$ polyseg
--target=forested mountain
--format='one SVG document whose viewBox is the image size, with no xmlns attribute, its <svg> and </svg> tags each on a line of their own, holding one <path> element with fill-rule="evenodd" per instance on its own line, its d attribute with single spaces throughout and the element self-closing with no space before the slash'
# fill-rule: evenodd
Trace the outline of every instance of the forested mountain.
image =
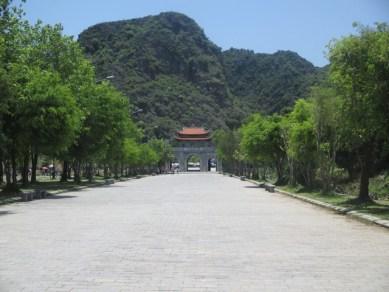
<svg viewBox="0 0 389 292">
<path fill-rule="evenodd" d="M 254 111 L 260 111 L 267 113 L 278 111 L 293 104 L 294 99 L 304 96 L 316 79 L 318 69 L 295 53 L 282 51 L 272 54 L 256 54 L 250 51 L 232 49 L 224 52 L 207 38 L 203 31 L 193 20 L 182 14 L 171 12 L 137 19 L 97 24 L 80 33 L 79 41 L 96 67 L 97 75 L 103 78 L 110 75 L 116 76 L 111 81 L 120 90 L 127 95 L 136 108 L 142 109 L 135 115 L 143 124 L 147 135 L 152 136 L 169 137 L 178 128 L 191 125 L 202 126 L 212 129 L 230 127 L 237 127 L 248 114 Z"/>
<path fill-rule="evenodd" d="M 297 53 L 289 51 L 279 51 L 273 54 L 255 53 L 252 51 L 241 49 L 231 49 L 223 52 L 223 57 L 227 82 L 231 92 L 234 96 L 238 97 L 243 104 L 248 105 L 250 109 L 266 113 L 278 112 L 287 107 L 292 106 L 295 100 L 306 95 L 308 89 L 319 77 L 319 71 L 308 61 L 300 57 Z"/>
</svg>

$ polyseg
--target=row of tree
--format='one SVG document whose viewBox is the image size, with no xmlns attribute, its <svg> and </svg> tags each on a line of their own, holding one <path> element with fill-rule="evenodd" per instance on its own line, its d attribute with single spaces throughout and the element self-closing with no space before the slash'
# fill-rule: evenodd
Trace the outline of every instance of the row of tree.
<svg viewBox="0 0 389 292">
<path fill-rule="evenodd" d="M 310 188 L 319 187 L 326 192 L 334 188 L 342 170 L 348 170 L 350 180 L 360 174 L 359 200 L 369 201 L 369 177 L 384 169 L 389 170 L 389 26 L 385 24 L 377 24 L 374 28 L 357 25 L 358 33 L 333 42 L 329 46 L 329 58 L 330 62 L 328 78 L 320 87 L 312 88 L 310 98 L 298 100 L 290 111 L 283 115 L 264 116 L 259 114 L 252 115 L 240 129 L 235 131 L 219 131 L 215 136 L 218 154 L 223 161 L 223 169 L 237 174 L 258 177 L 258 168 L 262 169 L 262 176 L 266 176 L 265 171 L 271 169 L 277 174 L 277 184 L 301 184 Z"/>
<path fill-rule="evenodd" d="M 30 182 L 36 182 L 36 172 L 39 156 L 43 155 L 63 161 L 62 181 L 68 180 L 72 168 L 75 182 L 79 182 L 84 172 L 91 181 L 96 167 L 103 168 L 105 176 L 112 172 L 117 176 L 124 173 L 129 174 L 154 168 L 168 160 L 171 152 L 168 145 L 164 141 L 155 140 L 145 143 L 142 132 L 131 119 L 133 110 L 127 98 L 110 85 L 108 81 L 96 80 L 93 66 L 85 57 L 77 42 L 70 37 L 64 36 L 60 25 L 49 26 L 41 23 L 31 25 L 23 19 L 23 12 L 21 8 L 12 4 L 10 0 L 0 0 L 0 184 L 5 173 L 7 191 L 17 189 L 19 172 L 24 185 L 29 183 L 29 172 L 31 168 Z"/>
</svg>

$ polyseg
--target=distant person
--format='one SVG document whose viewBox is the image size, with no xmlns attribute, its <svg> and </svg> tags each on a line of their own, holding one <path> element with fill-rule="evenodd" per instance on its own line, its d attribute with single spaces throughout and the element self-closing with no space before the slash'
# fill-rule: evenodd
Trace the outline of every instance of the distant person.
<svg viewBox="0 0 389 292">
<path fill-rule="evenodd" d="M 55 179 L 56 177 L 56 170 L 54 165 L 51 169 L 51 179 Z"/>
</svg>

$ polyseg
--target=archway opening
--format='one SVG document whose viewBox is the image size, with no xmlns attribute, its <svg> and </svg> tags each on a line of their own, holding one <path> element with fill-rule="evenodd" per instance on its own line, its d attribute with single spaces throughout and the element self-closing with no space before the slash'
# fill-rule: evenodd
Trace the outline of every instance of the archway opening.
<svg viewBox="0 0 389 292">
<path fill-rule="evenodd" d="M 217 162 L 216 158 L 210 158 L 208 159 L 208 163 L 207 167 L 208 171 L 212 172 L 216 172 L 217 168 Z"/>
<path fill-rule="evenodd" d="M 197 155 L 190 155 L 187 160 L 187 171 L 200 171 L 201 164 L 201 160 L 199 156 Z"/>
</svg>

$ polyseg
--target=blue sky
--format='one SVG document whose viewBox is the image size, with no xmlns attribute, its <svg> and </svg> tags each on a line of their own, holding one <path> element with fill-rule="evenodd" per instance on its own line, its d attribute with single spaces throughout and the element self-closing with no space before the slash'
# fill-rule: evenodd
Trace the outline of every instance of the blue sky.
<svg viewBox="0 0 389 292">
<path fill-rule="evenodd" d="M 232 47 L 250 49 L 256 52 L 272 53 L 278 50 L 293 50 L 319 67 L 327 63 L 325 56 L 326 46 L 331 39 L 336 38 L 353 33 L 352 22 L 356 21 L 370 25 L 376 22 L 389 22 L 389 0 L 239 0 L 122 0 L 28 0 L 24 7 L 28 18 L 32 23 L 39 19 L 49 24 L 62 23 L 66 34 L 77 37 L 80 32 L 90 26 L 101 22 L 135 18 L 157 14 L 164 11 L 175 11 L 183 13 L 194 19 L 204 30 L 208 37 L 224 50 Z"/>
</svg>

